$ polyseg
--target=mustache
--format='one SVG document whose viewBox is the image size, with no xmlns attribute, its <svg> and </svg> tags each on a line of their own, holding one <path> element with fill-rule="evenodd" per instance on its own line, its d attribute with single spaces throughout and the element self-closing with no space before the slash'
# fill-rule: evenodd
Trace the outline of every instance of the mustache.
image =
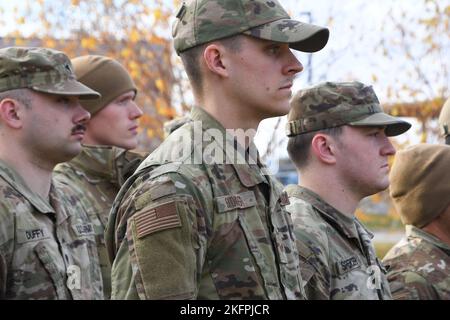
<svg viewBox="0 0 450 320">
<path fill-rule="evenodd" d="M 80 131 L 85 132 L 86 130 L 86 126 L 82 124 L 77 124 L 74 128 L 73 126 L 71 133 L 73 134 Z"/>
</svg>

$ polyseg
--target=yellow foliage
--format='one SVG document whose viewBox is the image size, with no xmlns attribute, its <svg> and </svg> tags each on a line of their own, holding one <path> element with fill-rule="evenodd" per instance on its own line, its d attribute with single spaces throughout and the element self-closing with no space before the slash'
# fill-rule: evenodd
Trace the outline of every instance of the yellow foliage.
<svg viewBox="0 0 450 320">
<path fill-rule="evenodd" d="M 155 131 L 152 129 L 147 129 L 146 132 L 147 137 L 149 138 L 153 138 L 155 135 Z"/>
<path fill-rule="evenodd" d="M 20 38 L 16 38 L 15 41 L 15 45 L 18 46 L 22 46 L 26 45 L 26 41 L 25 43 L 24 39 Z"/>
<path fill-rule="evenodd" d="M 81 46 L 89 50 L 94 50 L 96 48 L 97 44 L 97 42 L 95 38 L 90 37 L 88 38 L 82 38 L 81 41 Z"/>
<path fill-rule="evenodd" d="M 121 56 L 126 59 L 127 59 L 132 55 L 132 51 L 129 48 L 125 47 L 125 48 L 121 50 Z"/>
<path fill-rule="evenodd" d="M 377 194 L 371 196 L 371 200 L 375 203 L 379 203 L 383 200 L 381 196 L 379 196 L 381 195 L 377 193 Z"/>
<path fill-rule="evenodd" d="M 378 77 L 374 74 L 372 74 L 372 80 L 373 82 L 377 82 L 378 81 Z"/>
<path fill-rule="evenodd" d="M 44 47 L 55 48 L 56 46 L 56 41 L 55 41 L 52 39 L 45 39 L 44 42 Z"/>
<path fill-rule="evenodd" d="M 160 92 L 165 92 L 165 84 L 163 80 L 159 78 L 155 81 L 155 85 Z"/>
<path fill-rule="evenodd" d="M 78 0 L 71 0 L 71 4 L 74 6 L 78 6 L 80 1 Z"/>
<path fill-rule="evenodd" d="M 162 13 L 160 9 L 156 9 L 153 11 L 153 15 L 156 22 L 157 21 L 161 20 L 162 16 Z"/>
<path fill-rule="evenodd" d="M 24 24 L 25 22 L 25 18 L 24 17 L 20 17 L 16 19 L 17 24 Z"/>
<path fill-rule="evenodd" d="M 129 33 L 129 37 L 130 41 L 134 43 L 139 41 L 140 37 L 139 32 L 135 29 L 131 29 L 133 30 Z"/>
<path fill-rule="evenodd" d="M 164 108 L 160 108 L 158 109 L 158 113 L 163 116 L 168 118 L 172 118 L 176 116 L 176 112 L 173 108 L 165 107 Z"/>
</svg>

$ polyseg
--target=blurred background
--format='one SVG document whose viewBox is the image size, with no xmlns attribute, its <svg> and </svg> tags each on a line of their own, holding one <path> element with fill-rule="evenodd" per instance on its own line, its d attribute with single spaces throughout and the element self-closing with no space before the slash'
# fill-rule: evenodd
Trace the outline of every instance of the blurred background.
<svg viewBox="0 0 450 320">
<path fill-rule="evenodd" d="M 407 133 L 392 140 L 398 149 L 418 142 L 441 143 L 437 128 L 437 117 L 444 102 L 449 96 L 450 74 L 450 0 L 381 0 L 369 2 L 365 0 L 314 0 L 279 0 L 292 17 L 303 21 L 329 27 L 331 39 L 322 51 L 312 54 L 295 53 L 306 69 L 295 79 L 294 90 L 325 81 L 346 81 L 357 80 L 373 86 L 385 111 L 411 122 L 414 126 Z M 140 89 L 137 100 L 145 113 L 140 122 L 139 149 L 153 151 L 164 138 L 162 123 L 187 113 L 193 102 L 191 90 L 180 61 L 173 49 L 171 39 L 171 25 L 181 0 L 0 0 L 0 46 L 42 46 L 65 51 L 71 58 L 86 54 L 99 54 L 111 56 L 126 66 Z M 388 191 L 363 199 L 357 211 L 358 218 L 374 233 L 377 252 L 380 257 L 403 236 L 403 227 L 390 201 Z M 285 117 L 264 120 L 259 127 L 256 142 L 261 155 L 273 172 L 284 184 L 297 183 L 297 175 L 285 152 L 287 141 L 284 135 Z"/>
</svg>

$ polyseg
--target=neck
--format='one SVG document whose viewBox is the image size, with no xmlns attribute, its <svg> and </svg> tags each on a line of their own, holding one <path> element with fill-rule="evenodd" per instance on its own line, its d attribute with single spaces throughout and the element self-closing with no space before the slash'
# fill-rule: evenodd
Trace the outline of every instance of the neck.
<svg viewBox="0 0 450 320">
<path fill-rule="evenodd" d="M 450 246 L 450 228 L 449 221 L 444 219 L 442 215 L 441 215 L 430 223 L 421 229 L 436 237 L 446 244 Z"/>
<path fill-rule="evenodd" d="M 91 145 L 93 146 L 100 145 L 100 143 L 90 135 L 90 131 L 88 130 L 87 129 L 83 138 L 83 142 L 82 143 L 86 145 Z"/>
<path fill-rule="evenodd" d="M 48 199 L 52 177 L 52 171 L 54 166 L 39 159 L 32 157 L 25 152 L 16 147 L 12 146 L 5 149 L 0 146 L 0 158 L 5 162 L 21 176 L 30 190 L 39 195 L 44 199 Z"/>
<path fill-rule="evenodd" d="M 342 213 L 348 216 L 353 217 L 358 204 L 362 198 L 354 194 L 348 189 L 341 185 L 333 174 L 333 173 L 325 169 L 318 171 L 309 167 L 301 172 L 301 186 L 309 189 L 319 195 L 322 199 Z"/>
<path fill-rule="evenodd" d="M 205 94 L 202 99 L 197 100 L 200 105 L 219 122 L 222 124 L 225 129 L 241 129 L 246 130 L 250 129 L 257 130 L 259 123 L 262 119 L 258 119 L 248 112 L 245 112 L 246 108 L 238 103 L 235 103 L 224 91 L 211 89 L 208 91 L 215 94 Z M 251 107 L 246 109 L 250 111 Z"/>
</svg>

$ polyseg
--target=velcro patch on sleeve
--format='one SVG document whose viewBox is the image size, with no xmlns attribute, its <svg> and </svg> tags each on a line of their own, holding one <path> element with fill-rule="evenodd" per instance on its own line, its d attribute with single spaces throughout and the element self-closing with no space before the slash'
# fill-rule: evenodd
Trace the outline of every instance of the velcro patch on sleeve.
<svg viewBox="0 0 450 320">
<path fill-rule="evenodd" d="M 238 194 L 223 196 L 215 198 L 217 206 L 219 212 L 226 212 L 235 209 L 242 209 L 254 206 L 256 205 L 256 198 L 253 191 L 249 191 Z"/>
<path fill-rule="evenodd" d="M 174 183 L 170 179 L 166 178 L 162 180 L 154 182 L 150 189 L 145 192 L 136 198 L 135 203 L 135 207 L 137 211 L 147 206 L 151 202 L 166 196 L 172 195 L 176 193 L 176 188 Z"/>
<path fill-rule="evenodd" d="M 179 227 L 181 227 L 181 221 L 177 211 L 176 201 L 172 201 L 167 203 L 162 204 L 143 212 L 136 214 L 134 218 L 137 233 L 137 237 L 141 238 L 153 233 L 164 230 Z"/>
</svg>

